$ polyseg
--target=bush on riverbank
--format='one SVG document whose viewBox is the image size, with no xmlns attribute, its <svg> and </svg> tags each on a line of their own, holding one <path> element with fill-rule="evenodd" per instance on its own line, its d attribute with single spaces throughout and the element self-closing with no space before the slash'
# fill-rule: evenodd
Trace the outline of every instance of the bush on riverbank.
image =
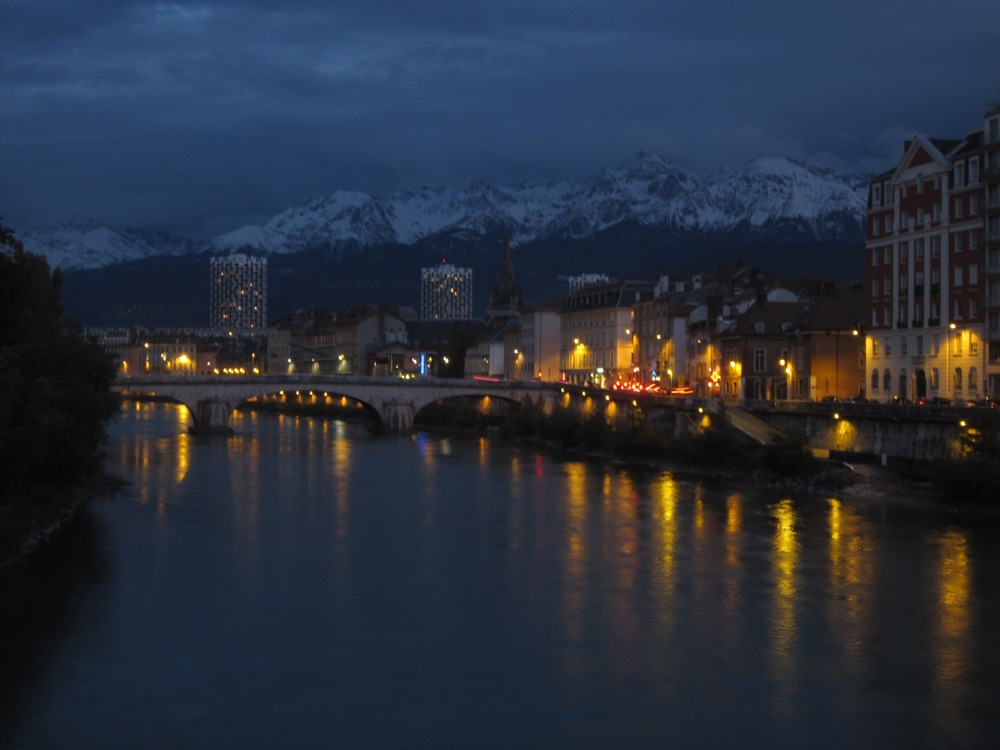
<svg viewBox="0 0 1000 750">
<path fill-rule="evenodd" d="M 84 487 L 103 478 L 103 451 L 106 423 L 117 411 L 118 397 L 109 390 L 115 371 L 96 345 L 85 340 L 79 326 L 64 315 L 60 302 L 61 273 L 51 272 L 45 258 L 25 251 L 11 232 L 0 225 L 0 478 L 0 563 L 17 556 L 31 540 L 56 524 L 79 496 Z"/>
<path fill-rule="evenodd" d="M 655 430 L 639 408 L 631 412 L 626 422 L 613 425 L 598 411 L 585 414 L 573 409 L 555 409 L 547 414 L 541 401 L 527 399 L 513 408 L 499 423 L 503 435 L 512 439 L 539 439 L 564 450 L 579 450 L 603 454 L 617 460 L 645 462 L 660 462 L 712 471 L 741 473 L 786 479 L 815 478 L 828 473 L 831 485 L 844 484 L 847 479 L 821 467 L 802 443 L 792 442 L 763 446 L 753 444 L 724 420 L 717 418 L 698 431 L 674 437 Z M 473 409 L 455 422 L 466 428 L 484 428 L 488 422 L 481 414 L 477 420 Z M 460 412 L 462 408 L 444 402 L 439 407 L 438 421 L 447 422 L 450 408 Z"/>
<path fill-rule="evenodd" d="M 949 498 L 961 502 L 996 502 L 997 489 L 1000 485 L 1000 414 L 995 410 L 976 410 L 967 418 L 965 431 L 960 439 L 964 455 L 960 458 L 942 462 L 936 465 L 931 473 L 931 481 L 947 494 Z"/>
</svg>

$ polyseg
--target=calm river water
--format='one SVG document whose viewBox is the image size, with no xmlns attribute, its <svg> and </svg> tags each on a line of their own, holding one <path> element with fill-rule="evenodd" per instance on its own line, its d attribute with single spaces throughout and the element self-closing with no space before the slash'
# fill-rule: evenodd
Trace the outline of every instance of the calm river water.
<svg viewBox="0 0 1000 750">
<path fill-rule="evenodd" d="M 374 436 L 357 424 L 270 415 L 236 414 L 232 438 L 196 438 L 185 433 L 186 411 L 170 404 L 131 405 L 111 427 L 109 466 L 132 482 L 123 494 L 95 501 L 73 527 L 26 568 L 1 578 L 0 746 L 14 748 L 259 748 L 838 747 L 991 747 L 1000 735 L 1000 524 L 995 520 L 918 505 L 776 494 L 674 479 L 669 473 L 628 471 L 492 441 L 430 435 Z"/>
</svg>

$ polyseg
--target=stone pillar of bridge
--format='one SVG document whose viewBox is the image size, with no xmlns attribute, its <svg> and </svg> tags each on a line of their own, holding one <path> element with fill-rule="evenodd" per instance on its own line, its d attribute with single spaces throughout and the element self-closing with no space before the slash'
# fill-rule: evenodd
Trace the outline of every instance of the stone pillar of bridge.
<svg viewBox="0 0 1000 750">
<path fill-rule="evenodd" d="M 193 425 L 189 428 L 190 432 L 198 434 L 230 434 L 234 431 L 228 425 L 229 418 L 232 408 L 226 400 L 215 398 L 198 400 L 193 415 Z"/>
<path fill-rule="evenodd" d="M 384 403 L 382 411 L 382 422 L 385 430 L 397 432 L 404 432 L 412 430 L 414 415 L 414 407 L 412 402 L 389 401 Z"/>
</svg>

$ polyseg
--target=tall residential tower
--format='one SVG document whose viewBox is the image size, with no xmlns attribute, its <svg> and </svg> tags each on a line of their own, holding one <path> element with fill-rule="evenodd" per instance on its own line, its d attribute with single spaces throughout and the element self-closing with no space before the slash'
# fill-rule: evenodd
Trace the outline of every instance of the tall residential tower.
<svg viewBox="0 0 1000 750">
<path fill-rule="evenodd" d="M 211 258 L 211 327 L 220 329 L 230 336 L 265 336 L 267 329 L 267 258 L 235 254 Z"/>
<path fill-rule="evenodd" d="M 472 318 L 472 293 L 473 273 L 471 268 L 459 268 L 453 265 L 443 263 L 436 267 L 421 269 L 421 320 L 468 320 Z"/>
</svg>

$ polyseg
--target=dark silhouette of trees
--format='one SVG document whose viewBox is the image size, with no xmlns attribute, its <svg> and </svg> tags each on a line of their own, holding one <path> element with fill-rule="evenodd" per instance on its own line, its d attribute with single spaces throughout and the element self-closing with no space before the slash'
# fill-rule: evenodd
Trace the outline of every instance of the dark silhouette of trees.
<svg viewBox="0 0 1000 750">
<path fill-rule="evenodd" d="M 102 462 L 107 423 L 117 410 L 118 398 L 110 391 L 115 369 L 96 345 L 86 340 L 79 325 L 65 316 L 60 301 L 61 272 L 51 271 L 44 257 L 26 251 L 12 231 L 0 225 L 0 526 L 13 527 L 29 506 L 54 506 L 68 493 L 103 475 Z"/>
</svg>

